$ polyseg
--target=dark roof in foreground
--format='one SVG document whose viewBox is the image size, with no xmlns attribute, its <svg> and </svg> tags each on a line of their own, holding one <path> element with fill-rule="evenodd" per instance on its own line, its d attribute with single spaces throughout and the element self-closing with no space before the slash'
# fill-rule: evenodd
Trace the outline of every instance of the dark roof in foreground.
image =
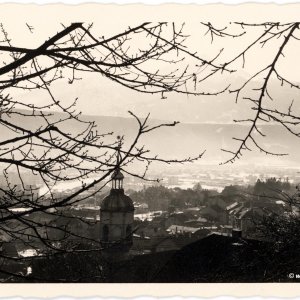
<svg viewBox="0 0 300 300">
<path fill-rule="evenodd" d="M 296 249 L 293 253 L 289 253 L 274 254 L 274 244 L 255 240 L 243 239 L 236 239 L 231 237 L 214 234 L 212 235 L 190 244 L 177 251 L 157 253 L 135 257 L 116 272 L 111 279 L 112 282 L 145 282 L 168 283 L 223 282 L 272 282 L 291 281 L 288 275 L 291 271 L 300 273 L 299 261 L 300 256 Z"/>
<path fill-rule="evenodd" d="M 33 265 L 33 276 L 41 279 L 35 282 L 55 282 L 63 280 L 63 282 L 103 282 L 126 283 L 189 283 L 204 282 L 208 283 L 221 282 L 284 282 L 299 281 L 299 279 L 289 279 L 288 273 L 300 274 L 300 253 L 297 247 L 288 247 L 283 251 L 277 251 L 273 243 L 247 239 L 238 239 L 217 234 L 213 234 L 183 247 L 179 250 L 175 250 L 135 256 L 128 260 L 113 265 L 108 261 L 104 261 L 100 251 L 86 252 L 55 256 L 48 260 L 38 258 Z"/>
</svg>

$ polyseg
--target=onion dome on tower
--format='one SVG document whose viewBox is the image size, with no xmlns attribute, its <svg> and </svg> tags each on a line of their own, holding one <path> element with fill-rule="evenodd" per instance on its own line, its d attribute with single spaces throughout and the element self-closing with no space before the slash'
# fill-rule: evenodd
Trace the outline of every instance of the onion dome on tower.
<svg viewBox="0 0 300 300">
<path fill-rule="evenodd" d="M 129 196 L 125 195 L 123 187 L 123 182 L 124 176 L 118 168 L 112 175 L 111 177 L 112 181 L 112 187 L 108 196 L 104 198 L 101 204 L 101 211 L 112 212 L 133 212 L 134 210 L 133 202 Z"/>
</svg>

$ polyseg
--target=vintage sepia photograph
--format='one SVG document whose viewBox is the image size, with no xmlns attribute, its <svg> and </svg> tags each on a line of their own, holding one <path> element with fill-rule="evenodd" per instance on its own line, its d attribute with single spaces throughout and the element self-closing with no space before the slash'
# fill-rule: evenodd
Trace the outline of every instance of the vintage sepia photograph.
<svg viewBox="0 0 300 300">
<path fill-rule="evenodd" d="M 244 283 L 300 283 L 300 277 L 300 58 L 300 20 L 279 15 L 256 15 L 264 7 L 258 4 L 254 11 L 247 6 L 226 8 L 221 5 L 210 7 L 210 14 L 201 6 L 124 6 L 95 4 L 75 6 L 56 4 L 49 5 L 1 4 L 0 17 L 0 283 L 7 283 Z"/>
</svg>

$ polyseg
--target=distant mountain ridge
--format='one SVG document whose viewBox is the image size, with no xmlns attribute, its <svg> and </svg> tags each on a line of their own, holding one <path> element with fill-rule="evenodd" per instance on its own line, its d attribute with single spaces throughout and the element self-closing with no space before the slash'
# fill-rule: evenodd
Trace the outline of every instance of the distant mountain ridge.
<svg viewBox="0 0 300 300">
<path fill-rule="evenodd" d="M 229 155 L 219 150 L 222 148 L 234 151 L 238 144 L 231 137 L 243 138 L 250 126 L 243 124 L 225 124 L 203 123 L 180 123 L 174 127 L 166 127 L 160 128 L 143 136 L 140 142 L 154 153 L 162 157 L 174 158 L 176 157 L 180 158 L 190 156 L 194 156 L 206 150 L 205 155 L 203 158 L 209 162 L 222 162 L 229 158 Z M 285 160 L 290 163 L 300 162 L 300 139 L 295 137 L 290 134 L 281 126 L 277 124 L 271 125 L 264 124 L 259 126 L 262 131 L 268 136 L 265 139 L 257 135 L 257 140 L 263 143 L 266 150 L 278 153 L 289 153 L 288 157 L 271 157 L 267 159 L 275 160 Z M 97 116 L 83 115 L 80 117 L 84 120 L 94 121 L 99 128 L 99 132 L 113 132 L 117 135 L 124 135 L 128 142 L 134 138 L 138 128 L 136 120 L 132 118 L 108 116 Z M 261 153 L 256 148 L 249 146 L 254 150 L 250 152 L 245 151 L 244 159 L 248 162 L 264 162 L 266 159 L 266 155 Z M 60 125 L 66 132 L 70 132 L 81 129 L 68 121 L 64 126 Z M 29 129 L 33 127 L 37 124 L 37 119 L 27 117 L 26 125 Z M 160 123 L 171 123 L 167 121 L 155 120 L 149 119 L 149 125 L 156 125 Z M 8 138 L 8 132 L 5 128 L 0 134 L 1 139 Z M 16 116 L 14 121 L 24 123 L 21 116 Z M 64 114 L 55 112 L 53 118 L 59 118 Z"/>
</svg>

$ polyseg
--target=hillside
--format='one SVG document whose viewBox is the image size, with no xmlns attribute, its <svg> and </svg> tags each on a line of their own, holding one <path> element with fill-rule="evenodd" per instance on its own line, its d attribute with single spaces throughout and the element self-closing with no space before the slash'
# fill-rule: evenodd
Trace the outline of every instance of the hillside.
<svg viewBox="0 0 300 300">
<path fill-rule="evenodd" d="M 219 150 L 222 148 L 233 150 L 236 143 L 231 137 L 243 137 L 248 128 L 246 125 L 234 124 L 183 123 L 182 123 L 174 127 L 169 127 L 161 128 L 144 136 L 141 141 L 144 144 L 155 154 L 170 158 L 191 156 L 196 155 L 206 150 L 204 158 L 206 163 L 219 163 L 227 159 L 229 155 Z M 253 151 L 245 153 L 243 163 L 275 164 L 296 165 L 300 160 L 300 153 L 298 150 L 300 147 L 300 140 L 288 133 L 285 129 L 278 125 L 261 125 L 260 129 L 268 136 L 265 138 L 258 137 L 261 142 L 263 141 L 264 146 L 267 150 L 280 153 L 289 153 L 288 157 L 271 157 L 261 153 L 253 147 Z M 130 142 L 134 138 L 137 128 L 137 124 L 134 118 L 115 117 L 105 116 L 85 116 L 81 117 L 86 120 L 93 120 L 98 126 L 100 132 L 113 132 L 117 135 L 125 135 L 126 141 Z M 76 127 L 72 121 L 64 124 L 63 130 L 70 132 L 74 132 L 80 129 L 76 124 Z M 38 126 L 37 119 L 31 118 L 27 118 L 26 124 L 27 128 L 32 128 Z M 7 129 L 3 128 L 0 134 L 0 139 L 7 139 L 9 134 Z M 24 119 L 18 115 L 15 120 L 20 124 L 24 123 Z M 150 120 L 151 125 L 166 121 Z M 54 118 L 58 118 L 62 116 L 60 113 L 55 113 Z"/>
</svg>

